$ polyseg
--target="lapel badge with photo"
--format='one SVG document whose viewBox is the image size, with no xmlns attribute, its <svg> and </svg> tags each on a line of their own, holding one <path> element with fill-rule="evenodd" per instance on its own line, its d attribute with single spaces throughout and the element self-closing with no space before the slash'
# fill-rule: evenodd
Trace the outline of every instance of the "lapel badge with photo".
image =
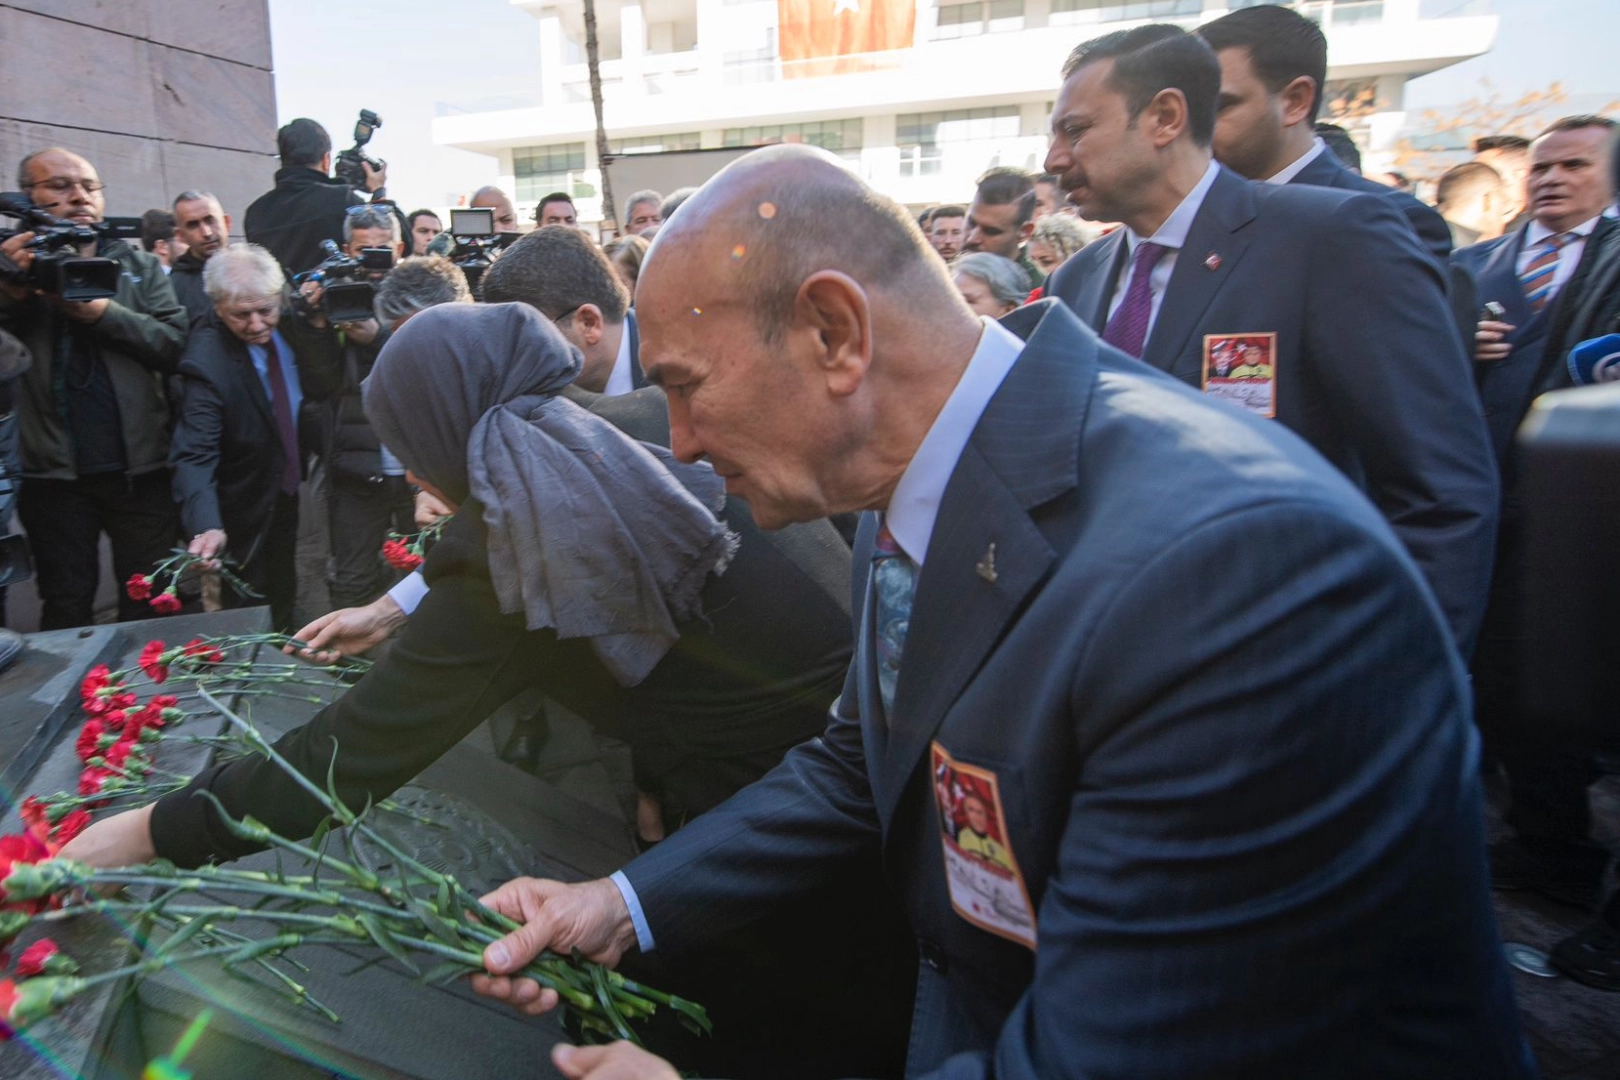
<svg viewBox="0 0 1620 1080">
<path fill-rule="evenodd" d="M 948 887 L 953 909 L 969 923 L 1033 949 L 1036 944 L 1036 920 L 1025 883 L 1009 840 L 997 777 L 991 771 L 956 762 L 936 740 L 931 745 L 931 774 Z"/>
<path fill-rule="evenodd" d="M 1206 335 L 1203 340 L 1202 388 L 1207 395 L 1229 402 L 1259 416 L 1276 418 L 1276 332 Z"/>
</svg>

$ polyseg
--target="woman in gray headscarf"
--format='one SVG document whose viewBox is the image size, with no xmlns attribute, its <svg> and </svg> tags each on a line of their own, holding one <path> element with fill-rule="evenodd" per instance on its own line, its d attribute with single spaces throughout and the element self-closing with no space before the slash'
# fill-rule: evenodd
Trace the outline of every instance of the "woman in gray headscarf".
<svg viewBox="0 0 1620 1080">
<path fill-rule="evenodd" d="M 639 786 L 657 795 L 676 820 L 709 808 L 766 771 L 792 746 L 820 732 L 848 661 L 847 548 L 825 522 L 795 537 L 767 541 L 706 465 L 680 465 L 663 448 L 634 441 L 613 425 L 559 395 L 578 371 L 579 357 L 544 317 L 525 305 L 449 305 L 416 314 L 387 344 L 364 388 L 366 410 L 378 434 L 425 486 L 459 508 L 422 570 L 430 589 L 389 651 L 344 696 L 277 742 L 279 753 L 322 784 L 336 745 L 335 781 L 343 799 L 356 809 L 409 781 L 519 691 L 534 685 L 582 717 L 608 725 L 631 745 Z M 97 823 L 75 841 L 70 856 L 99 865 L 123 865 L 160 855 L 182 866 L 246 854 L 254 848 L 230 834 L 201 790 L 209 790 L 234 818 L 250 814 L 286 837 L 308 836 L 322 818 L 322 810 L 268 760 L 254 756 L 214 766 L 156 804 Z M 641 403 L 661 411 L 663 398 L 654 390 Z"/>
</svg>

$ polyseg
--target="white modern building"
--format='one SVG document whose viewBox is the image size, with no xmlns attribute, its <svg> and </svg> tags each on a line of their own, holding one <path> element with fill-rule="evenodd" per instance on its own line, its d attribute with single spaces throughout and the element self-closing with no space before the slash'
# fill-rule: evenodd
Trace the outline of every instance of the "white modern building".
<svg viewBox="0 0 1620 1080">
<path fill-rule="evenodd" d="M 1038 170 L 1045 154 L 1047 121 L 1063 60 L 1076 43 L 1107 32 L 1149 21 L 1170 21 L 1191 27 L 1260 0 L 918 0 L 911 48 L 865 54 L 843 62 L 850 73 L 802 78 L 778 54 L 778 0 L 596 0 L 605 121 L 614 153 L 757 145 L 791 140 L 821 145 L 850 159 L 875 186 L 911 206 L 968 200 L 977 174 L 997 163 Z M 516 97 L 440 105 L 434 125 L 434 143 L 492 155 L 499 160 L 499 183 L 516 196 L 525 215 L 538 197 L 553 190 L 571 191 L 584 221 L 599 220 L 597 154 L 585 56 L 582 0 L 510 0 L 537 19 L 538 50 L 533 91 Z M 1484 53 L 1492 46 L 1498 23 L 1486 0 L 1312 0 L 1291 5 L 1322 24 L 1329 40 L 1329 99 L 1361 97 L 1373 110 L 1353 122 L 1373 150 L 1390 144 L 1405 118 L 1402 103 L 1407 80 Z M 830 5 L 906 0 L 825 0 Z"/>
</svg>

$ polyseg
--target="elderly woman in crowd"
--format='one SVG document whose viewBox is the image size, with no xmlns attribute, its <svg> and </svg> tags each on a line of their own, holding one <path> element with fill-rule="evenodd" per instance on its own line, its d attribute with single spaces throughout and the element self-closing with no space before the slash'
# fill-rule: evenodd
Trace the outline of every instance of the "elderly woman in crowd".
<svg viewBox="0 0 1620 1080">
<path fill-rule="evenodd" d="M 383 798 L 414 777 L 520 690 L 533 685 L 582 717 L 609 726 L 630 744 L 640 785 L 656 794 L 675 821 L 710 808 L 773 766 L 790 747 L 820 732 L 849 660 L 848 549 L 824 521 L 766 539 L 708 465 L 681 465 L 663 448 L 637 442 L 622 431 L 663 420 L 660 392 L 592 402 L 625 411 L 612 423 L 561 395 L 578 372 L 580 358 L 545 317 L 525 305 L 445 304 L 414 315 L 387 344 L 365 387 L 366 415 L 423 486 L 458 510 L 423 569 L 430 589 L 385 656 L 341 698 L 278 742 L 279 753 L 322 784 L 334 752 L 337 790 L 354 808 Z M 232 816 L 252 815 L 289 838 L 309 835 L 323 817 L 321 808 L 267 759 L 253 756 L 216 765 L 158 803 L 96 823 L 67 852 L 96 865 L 123 865 L 161 856 L 183 866 L 246 854 L 255 847 L 231 835 L 203 791 L 211 792 Z"/>
<path fill-rule="evenodd" d="M 1069 214 L 1047 214 L 1036 222 L 1034 231 L 1026 247 L 1029 257 L 1048 278 L 1062 263 L 1089 243 L 1093 235 L 1079 219 Z"/>
<path fill-rule="evenodd" d="M 951 264 L 955 285 L 969 305 L 976 313 L 996 318 L 1006 315 L 1024 303 L 1031 289 L 1030 277 L 1016 262 L 1002 256 L 981 252 L 962 255 Z"/>
<path fill-rule="evenodd" d="M 639 234 L 614 239 L 604 246 L 603 251 L 608 257 L 614 269 L 630 294 L 632 306 L 642 263 L 651 242 Z"/>
</svg>

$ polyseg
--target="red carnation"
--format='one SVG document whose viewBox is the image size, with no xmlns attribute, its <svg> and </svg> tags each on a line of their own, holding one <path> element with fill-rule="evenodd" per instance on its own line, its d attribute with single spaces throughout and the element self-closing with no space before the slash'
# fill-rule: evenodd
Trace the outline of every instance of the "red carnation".
<svg viewBox="0 0 1620 1080">
<path fill-rule="evenodd" d="M 51 843 L 60 848 L 76 838 L 91 822 L 91 815 L 87 810 L 79 808 L 64 816 L 50 836 Z"/>
<path fill-rule="evenodd" d="M 414 570 L 420 566 L 423 561 L 422 557 L 412 552 L 404 542 L 397 540 L 387 540 L 382 547 L 382 552 L 387 562 L 394 568 L 409 571 Z"/>
<path fill-rule="evenodd" d="M 0 979 L 0 1042 L 6 1041 L 15 1035 L 16 1029 L 13 1017 L 16 1008 L 18 996 L 16 986 L 13 979 Z"/>
<path fill-rule="evenodd" d="M 98 696 L 99 691 L 103 688 L 108 686 L 110 681 L 110 670 L 105 663 L 92 668 L 81 684 L 81 697 L 87 703 Z"/>
<path fill-rule="evenodd" d="M 144 647 L 139 658 L 139 666 L 153 682 L 162 684 L 168 676 L 168 668 L 164 656 L 167 648 L 164 642 L 154 639 Z"/>
<path fill-rule="evenodd" d="M 126 583 L 126 593 L 131 600 L 139 602 L 148 600 L 152 596 L 153 581 L 139 572 L 130 577 Z"/>
<path fill-rule="evenodd" d="M 151 598 L 148 605 L 159 614 L 172 614 L 181 610 L 182 604 L 172 586 L 170 589 Z"/>
<path fill-rule="evenodd" d="M 19 808 L 19 817 L 28 831 L 41 835 L 48 835 L 49 829 L 48 812 L 43 803 L 35 796 L 29 796 Z"/>
<path fill-rule="evenodd" d="M 79 734 L 76 745 L 76 752 L 81 761 L 87 761 L 100 752 L 102 737 L 107 734 L 106 725 L 99 719 L 93 718 L 84 724 Z"/>
<path fill-rule="evenodd" d="M 90 796 L 99 795 L 107 781 L 115 778 L 115 774 L 110 770 L 102 767 L 92 766 L 82 771 L 78 788 L 78 793 L 82 796 Z M 5 838 L 0 838 L 1 843 Z"/>
<path fill-rule="evenodd" d="M 45 973 L 50 962 L 61 950 L 51 938 L 44 938 L 27 947 L 19 956 L 15 972 L 21 978 L 31 978 Z"/>
<path fill-rule="evenodd" d="M 125 771 L 126 763 L 136 744 L 126 738 L 120 738 L 110 747 L 105 750 L 102 756 L 107 767 L 120 772 Z"/>
<path fill-rule="evenodd" d="M 198 663 L 219 663 L 223 661 L 224 657 L 222 650 L 205 642 L 199 638 L 194 638 L 183 647 L 181 655 Z"/>
</svg>

